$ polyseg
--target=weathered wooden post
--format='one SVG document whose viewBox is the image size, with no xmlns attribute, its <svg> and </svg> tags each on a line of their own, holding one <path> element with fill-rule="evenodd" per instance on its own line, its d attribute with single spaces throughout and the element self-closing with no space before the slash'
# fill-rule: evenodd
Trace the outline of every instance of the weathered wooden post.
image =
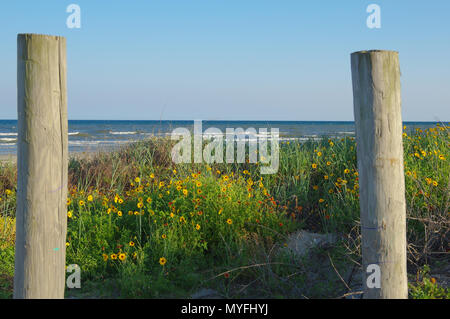
<svg viewBox="0 0 450 319">
<path fill-rule="evenodd" d="M 18 90 L 18 152 L 17 165 L 18 169 L 15 266 L 14 287 L 14 298 L 63 298 L 65 283 L 65 252 L 67 213 L 68 132 L 66 82 L 66 40 L 62 37 L 32 34 L 18 34 L 17 84 Z"/>
<path fill-rule="evenodd" d="M 364 281 L 364 298 L 408 298 L 406 259 L 406 214 L 402 134 L 400 70 L 398 52 L 373 50 L 352 53 L 351 57 L 357 148 L 358 168 L 359 172 L 363 270 L 366 275 Z M 376 269 L 379 269 L 379 289 L 376 282 L 377 276 Z M 378 265 L 369 267 L 370 271 L 366 272 L 369 265 Z M 367 280 L 375 280 L 368 285 Z"/>
</svg>

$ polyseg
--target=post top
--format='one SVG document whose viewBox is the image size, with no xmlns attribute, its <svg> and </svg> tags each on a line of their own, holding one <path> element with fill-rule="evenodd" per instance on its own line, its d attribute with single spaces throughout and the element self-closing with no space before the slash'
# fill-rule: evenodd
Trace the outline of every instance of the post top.
<svg viewBox="0 0 450 319">
<path fill-rule="evenodd" d="M 44 34 L 28 33 L 19 33 L 17 36 L 18 39 L 23 38 L 41 38 L 60 39 L 64 39 L 66 38 L 62 36 L 48 35 Z"/>
<path fill-rule="evenodd" d="M 379 50 L 376 49 L 372 50 L 365 50 L 353 52 L 352 55 L 360 54 L 364 54 L 381 53 L 390 53 L 397 54 L 400 52 L 393 50 Z"/>
</svg>

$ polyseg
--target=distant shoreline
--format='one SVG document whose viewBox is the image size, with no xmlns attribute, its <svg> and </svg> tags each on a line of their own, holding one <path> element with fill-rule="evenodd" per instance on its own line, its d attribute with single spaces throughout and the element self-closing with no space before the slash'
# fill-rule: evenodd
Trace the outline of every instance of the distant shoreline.
<svg viewBox="0 0 450 319">
<path fill-rule="evenodd" d="M 186 128 L 192 133 L 194 121 L 180 120 L 169 121 L 165 120 L 157 121 L 140 120 L 136 121 L 120 120 L 69 120 L 68 133 L 68 146 L 70 154 L 86 152 L 87 153 L 106 150 L 113 150 L 127 144 L 152 138 L 170 137 L 174 130 L 181 127 Z M 225 136 L 227 130 L 241 128 L 245 130 L 252 128 L 254 133 L 248 133 L 248 138 L 259 138 L 261 131 L 265 132 L 275 128 L 279 130 L 279 140 L 283 142 L 302 141 L 319 139 L 323 137 L 336 138 L 355 136 L 354 122 L 334 121 L 251 121 L 226 121 L 210 120 L 201 122 L 201 132 L 214 128 L 216 133 L 208 133 L 208 136 L 219 135 Z M 14 161 L 14 156 L 17 151 L 17 142 L 18 136 L 16 120 L 0 120 L 0 158 L 4 161 Z M 439 122 L 404 122 L 405 132 L 409 134 L 417 128 L 425 129 L 436 126 Z"/>
<path fill-rule="evenodd" d="M 72 158 L 87 158 L 93 155 L 97 154 L 101 152 L 108 152 L 108 150 L 104 149 L 96 149 L 98 150 L 84 151 L 73 151 L 69 152 L 69 159 Z M 17 155 L 15 154 L 0 154 L 0 164 L 6 163 L 15 164 L 16 164 L 17 160 Z"/>
<path fill-rule="evenodd" d="M 16 163 L 17 158 L 16 154 L 0 154 L 0 163 L 10 162 L 11 163 Z"/>
</svg>

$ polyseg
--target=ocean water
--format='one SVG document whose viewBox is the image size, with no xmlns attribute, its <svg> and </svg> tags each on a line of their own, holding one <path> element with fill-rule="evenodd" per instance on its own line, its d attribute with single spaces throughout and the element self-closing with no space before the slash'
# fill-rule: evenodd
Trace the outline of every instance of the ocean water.
<svg viewBox="0 0 450 319">
<path fill-rule="evenodd" d="M 112 149 L 123 144 L 156 136 L 169 136 L 174 129 L 183 127 L 189 129 L 192 133 L 194 121 L 137 121 L 105 120 L 69 120 L 68 126 L 69 138 L 69 152 L 86 152 L 107 149 Z M 355 136 L 354 122 L 286 121 L 202 121 L 203 131 L 212 127 L 218 128 L 225 134 L 227 128 L 241 128 L 245 129 L 254 128 L 257 132 L 254 139 L 261 135 L 260 129 L 266 129 L 270 133 L 270 128 L 279 128 L 280 140 L 303 140 L 320 138 L 323 136 L 332 137 Z M 17 120 L 0 120 L 0 154 L 15 154 L 17 150 Z M 435 126 L 436 122 L 405 122 L 408 131 L 420 128 L 424 129 Z"/>
</svg>

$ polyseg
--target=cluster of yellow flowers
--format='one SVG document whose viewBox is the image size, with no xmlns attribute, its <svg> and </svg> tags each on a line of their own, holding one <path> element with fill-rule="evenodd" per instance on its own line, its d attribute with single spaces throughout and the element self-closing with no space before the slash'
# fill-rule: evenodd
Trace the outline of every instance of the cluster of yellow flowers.
<svg viewBox="0 0 450 319">
<path fill-rule="evenodd" d="M 103 254 L 103 260 L 106 261 L 110 258 L 111 260 L 115 260 L 120 259 L 118 260 L 125 261 L 126 259 L 126 254 L 124 253 L 114 253 L 109 256 L 107 254 Z"/>
<path fill-rule="evenodd" d="M 164 196 L 179 192 L 182 197 L 186 197 L 191 193 L 195 211 L 188 213 L 191 217 L 204 214 L 199 207 L 201 202 L 205 197 L 202 193 L 202 189 L 205 189 L 204 178 L 200 172 L 193 172 L 191 175 L 184 178 L 177 178 L 177 170 L 172 170 L 174 177 L 167 180 L 159 180 L 152 172 L 148 177 L 148 183 L 141 177 L 136 177 L 128 184 L 131 186 L 123 195 L 115 193 L 112 198 L 105 195 L 96 190 L 93 193 L 90 189 L 86 194 L 82 191 L 77 191 L 76 186 L 71 190 L 67 202 L 67 206 L 71 206 L 67 214 L 68 218 L 72 219 L 76 218 L 74 212 L 78 211 L 81 213 L 96 210 L 99 202 L 108 215 L 112 213 L 119 217 L 123 217 L 123 211 L 132 204 L 138 209 L 134 210 L 128 210 L 128 215 L 140 216 L 147 212 L 151 217 L 157 214 L 150 208 L 154 205 L 151 196 L 156 196 L 160 198 Z M 232 199 L 232 197 L 226 194 L 233 184 L 239 182 L 247 186 L 248 198 L 253 196 L 254 188 L 259 186 L 264 192 L 265 196 L 270 196 L 261 179 L 256 182 L 250 177 L 250 171 L 244 170 L 242 175 L 234 177 L 234 173 L 226 174 L 217 169 L 214 173 L 209 169 L 210 174 L 217 174 L 219 191 L 225 198 Z M 158 209 L 158 218 L 154 218 L 153 223 L 167 215 L 183 224 L 187 223 L 186 217 L 182 215 L 173 203 L 169 201 L 168 206 L 170 210 L 168 215 Z M 105 262 L 109 260 L 119 260 L 123 262 L 127 259 L 127 252 L 119 251 L 119 252 L 107 254 L 102 252 L 102 257 Z M 195 231 L 201 231 L 203 226 L 202 221 L 192 219 L 191 222 Z M 223 222 L 229 225 L 233 224 L 232 218 L 225 217 Z M 163 266 L 168 262 L 164 256 L 159 259 L 159 264 Z M 161 239 L 165 240 L 169 237 L 165 233 L 159 235 Z M 225 209 L 218 207 L 218 216 L 223 213 Z M 130 241 L 129 246 L 134 247 L 135 243 Z M 162 200 L 163 204 L 171 196 Z M 272 197 L 266 200 L 275 202 Z M 132 257 L 136 258 L 136 252 L 134 252 Z M 175 195 L 175 198 L 180 198 Z"/>
</svg>

